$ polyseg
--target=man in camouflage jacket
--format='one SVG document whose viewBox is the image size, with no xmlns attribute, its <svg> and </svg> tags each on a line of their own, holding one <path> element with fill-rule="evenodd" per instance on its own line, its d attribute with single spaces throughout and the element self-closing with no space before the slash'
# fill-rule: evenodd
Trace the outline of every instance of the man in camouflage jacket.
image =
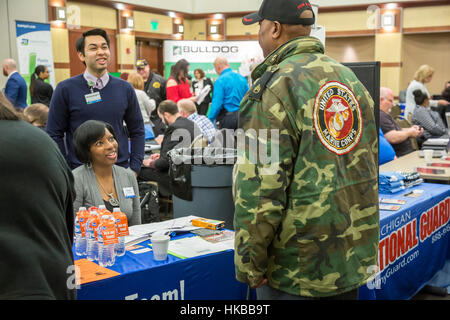
<svg viewBox="0 0 450 320">
<path fill-rule="evenodd" d="M 278 0 L 264 0 L 259 12 L 243 17 L 244 24 L 260 22 L 259 41 L 266 59 L 252 73 L 254 84 L 242 101 L 240 108 L 238 141 L 245 141 L 245 145 L 238 148 L 238 161 L 234 169 L 235 217 L 235 267 L 237 280 L 247 283 L 253 288 L 269 288 L 296 297 L 342 297 L 357 298 L 357 289 L 367 281 L 377 263 L 379 228 L 377 169 L 378 149 L 373 99 L 351 70 L 325 55 L 322 43 L 309 35 L 315 18 L 308 1 Z M 261 148 L 270 156 L 270 161 L 259 155 Z"/>
</svg>

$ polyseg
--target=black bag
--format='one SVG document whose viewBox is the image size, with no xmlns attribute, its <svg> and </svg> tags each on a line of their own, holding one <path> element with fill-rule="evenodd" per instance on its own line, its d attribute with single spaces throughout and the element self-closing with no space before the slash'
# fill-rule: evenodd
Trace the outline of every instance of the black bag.
<svg viewBox="0 0 450 320">
<path fill-rule="evenodd" d="M 155 222 L 160 222 L 160 210 L 158 194 L 158 188 L 156 185 L 147 183 L 139 183 L 139 190 L 141 202 L 141 223 L 143 224 Z"/>
<path fill-rule="evenodd" d="M 169 159 L 170 166 L 169 173 L 170 181 L 172 193 L 179 198 L 188 201 L 192 201 L 191 175 L 191 164 L 181 164 L 177 165 L 173 163 L 170 157 Z"/>
</svg>

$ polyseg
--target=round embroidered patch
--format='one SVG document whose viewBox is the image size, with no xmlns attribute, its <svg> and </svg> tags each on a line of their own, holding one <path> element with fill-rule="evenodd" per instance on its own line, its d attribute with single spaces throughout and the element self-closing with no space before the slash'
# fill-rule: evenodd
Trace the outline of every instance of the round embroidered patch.
<svg viewBox="0 0 450 320">
<path fill-rule="evenodd" d="M 157 89 L 158 88 L 160 88 L 161 84 L 159 82 L 155 82 L 154 84 L 153 82 L 153 87 Z"/>
<path fill-rule="evenodd" d="M 329 150 L 339 155 L 345 154 L 351 151 L 359 142 L 361 137 L 363 124 L 360 105 L 353 92 L 348 86 L 336 81 L 331 81 L 324 84 L 320 89 L 315 99 L 313 112 L 313 116 L 315 131 L 323 145 Z"/>
</svg>

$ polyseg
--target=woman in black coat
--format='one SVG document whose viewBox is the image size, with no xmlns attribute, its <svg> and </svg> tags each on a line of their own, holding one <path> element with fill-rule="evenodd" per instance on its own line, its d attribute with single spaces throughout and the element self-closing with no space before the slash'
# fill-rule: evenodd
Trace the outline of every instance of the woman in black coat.
<svg viewBox="0 0 450 320">
<path fill-rule="evenodd" d="M 206 115 L 210 104 L 212 100 L 213 84 L 212 80 L 210 78 L 206 78 L 205 75 L 204 71 L 201 69 L 195 69 L 194 72 L 195 79 L 192 83 L 193 91 L 196 96 L 208 85 L 210 85 L 210 91 L 201 103 L 196 103 L 197 107 L 197 110 L 198 114 L 202 115 Z"/>
<path fill-rule="evenodd" d="M 50 102 L 53 92 L 52 86 L 44 81 L 49 77 L 49 73 L 48 68 L 42 65 L 40 65 L 35 68 L 35 72 L 31 75 L 30 91 L 31 101 L 32 104 L 39 103 L 45 104 L 45 105 L 49 106 Z"/>
</svg>

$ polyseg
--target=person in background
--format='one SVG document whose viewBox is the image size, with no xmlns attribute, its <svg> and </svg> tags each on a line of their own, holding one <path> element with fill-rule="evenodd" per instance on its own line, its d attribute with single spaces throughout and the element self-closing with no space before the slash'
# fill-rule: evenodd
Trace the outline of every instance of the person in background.
<svg viewBox="0 0 450 320">
<path fill-rule="evenodd" d="M 45 131 L 46 125 L 47 122 L 49 109 L 47 105 L 39 103 L 35 103 L 37 104 L 32 104 L 25 108 L 24 110 L 24 114 L 28 122 L 37 127 Z"/>
<path fill-rule="evenodd" d="M 196 106 L 192 100 L 188 99 L 183 99 L 178 101 L 177 105 L 179 110 L 179 112 L 182 117 L 195 122 L 200 129 L 203 135 L 207 140 L 208 144 L 212 142 L 215 136 L 216 129 L 210 120 L 206 116 L 198 114 Z"/>
<path fill-rule="evenodd" d="M 413 92 L 418 89 L 427 94 L 428 98 L 430 95 L 426 87 L 426 84 L 431 82 L 432 78 L 434 74 L 434 69 L 428 65 L 422 65 L 416 72 L 413 80 L 409 85 L 406 91 L 406 99 L 405 104 L 406 104 L 404 113 L 407 120 L 408 116 L 413 114 L 416 106 L 415 100 Z M 437 107 L 444 108 L 449 105 L 449 102 L 443 99 L 439 100 L 430 100 L 430 107 L 439 108 Z"/>
<path fill-rule="evenodd" d="M 72 250 L 74 231 L 73 200 L 75 196 L 73 175 L 58 148 L 49 136 L 41 130 L 21 120 L 16 114 L 13 106 L 4 95 L 0 92 L 0 201 L 1 205 L 0 224 L 0 250 L 1 254 L 0 267 L 0 300 L 34 299 L 39 300 L 61 300 L 76 299 L 76 289 L 74 263 Z"/>
<path fill-rule="evenodd" d="M 4 90 L 4 94 L 13 105 L 15 108 L 22 109 L 26 108 L 27 104 L 27 85 L 25 81 L 21 75 L 17 71 L 17 66 L 15 60 L 11 59 L 5 59 L 2 63 L 3 75 L 8 78 Z"/>
<path fill-rule="evenodd" d="M 157 181 L 159 188 L 167 193 L 171 193 L 170 179 L 168 174 L 169 164 L 168 152 L 175 148 L 189 148 L 194 139 L 197 135 L 202 133 L 198 127 L 193 121 L 183 118 L 180 114 L 176 103 L 170 100 L 167 100 L 160 103 L 157 110 L 158 113 L 163 122 L 167 125 L 167 129 L 162 140 L 160 153 L 153 154 L 147 159 L 143 160 L 143 168 L 142 168 L 139 176 L 139 180 L 144 181 Z"/>
<path fill-rule="evenodd" d="M 125 72 L 124 72 L 120 74 L 120 79 L 127 81 L 129 76 L 129 73 Z"/>
<path fill-rule="evenodd" d="M 113 127 L 107 123 L 101 121 L 89 120 L 79 126 L 74 134 L 74 145 L 77 158 L 84 164 L 73 170 L 75 185 L 76 196 L 73 207 L 74 213 L 76 213 L 80 207 L 87 207 L 105 205 L 108 210 L 112 213 L 114 208 L 118 208 L 127 215 L 128 222 L 129 226 L 141 224 L 141 214 L 139 192 L 137 181 L 132 170 L 115 165 L 118 157 L 118 144 L 116 140 Z"/>
<path fill-rule="evenodd" d="M 217 121 L 219 122 L 218 129 L 237 129 L 239 105 L 240 105 L 242 99 L 249 89 L 248 82 L 245 77 L 231 70 L 227 59 L 223 57 L 217 57 L 214 62 L 214 67 L 216 72 L 219 76 L 214 83 L 214 89 L 212 101 L 208 117 L 214 125 Z"/>
<path fill-rule="evenodd" d="M 401 128 L 396 122 L 390 114 L 390 112 L 393 106 L 394 96 L 392 90 L 385 87 L 380 87 L 380 126 L 386 139 L 393 147 L 397 156 L 400 157 L 415 151 L 411 143 L 410 138 L 419 138 L 423 133 L 423 129 L 416 125 L 414 125 L 409 128 Z"/>
<path fill-rule="evenodd" d="M 83 33 L 75 44 L 79 60 L 87 66 L 84 73 L 65 80 L 58 84 L 52 97 L 46 129 L 48 134 L 56 141 L 62 153 L 66 155 L 69 166 L 73 169 L 82 164 L 75 156 L 73 142 L 73 135 L 78 126 L 88 120 L 100 120 L 108 123 L 114 128 L 115 136 L 119 146 L 117 165 L 132 169 L 137 175 L 141 168 L 142 161 L 144 157 L 145 139 L 144 123 L 134 88 L 126 81 L 109 75 L 107 70 L 110 59 L 109 37 L 103 29 L 93 29 Z M 127 130 L 123 127 L 125 122 Z"/>
<path fill-rule="evenodd" d="M 128 76 L 128 81 L 135 89 L 136 94 L 139 104 L 143 119 L 144 123 L 151 123 L 150 117 L 152 113 L 156 108 L 156 104 L 154 99 L 150 99 L 147 94 L 143 91 L 144 87 L 144 82 L 142 77 L 137 73 L 133 73 Z"/>
<path fill-rule="evenodd" d="M 189 64 L 187 60 L 181 59 L 175 64 L 171 70 L 171 73 L 166 86 L 166 91 L 167 99 L 175 102 L 176 104 L 179 100 L 188 98 L 195 102 L 197 97 L 191 95 L 190 86 L 187 78 L 189 69 Z"/>
<path fill-rule="evenodd" d="M 442 99 L 447 101 L 450 102 L 450 81 L 447 81 L 444 86 L 444 88 L 441 94 L 439 95 L 434 95 L 433 98 L 435 100 L 442 100 Z M 446 111 L 448 112 L 450 107 L 448 106 L 447 105 Z"/>
<path fill-rule="evenodd" d="M 198 115 L 206 115 L 210 104 L 212 100 L 211 98 L 213 90 L 213 83 L 211 79 L 206 77 L 204 71 L 198 67 L 194 72 L 195 80 L 192 81 L 192 86 L 194 93 L 197 97 L 203 89 L 208 85 L 210 86 L 210 91 L 201 103 L 196 103 Z"/>
<path fill-rule="evenodd" d="M 377 130 L 374 115 L 374 103 L 369 93 L 351 70 L 324 54 L 323 44 L 317 38 L 309 36 L 316 19 L 309 1 L 287 0 L 263 0 L 259 12 L 243 17 L 243 24 L 259 23 L 259 41 L 265 60 L 252 72 L 253 86 L 240 105 L 238 134 L 245 135 L 245 144 L 234 167 L 233 184 L 235 199 L 234 225 L 235 229 L 235 269 L 236 279 L 256 289 L 258 299 L 267 300 L 279 299 L 300 300 L 335 299 L 358 299 L 358 287 L 365 284 L 371 276 L 370 267 L 377 265 L 379 237 Z M 271 150 L 271 158 L 258 155 L 261 145 L 264 150 Z M 336 143 L 336 138 L 342 138 L 341 143 Z"/>
<path fill-rule="evenodd" d="M 44 81 L 49 78 L 49 72 L 48 68 L 42 65 L 38 65 L 35 69 L 34 73 L 31 76 L 30 85 L 30 89 L 31 103 L 33 104 L 37 103 L 41 103 L 49 107 L 53 91 L 53 87 Z"/>
<path fill-rule="evenodd" d="M 154 72 L 152 72 L 149 65 L 145 59 L 141 59 L 136 61 L 136 67 L 137 71 L 142 77 L 144 81 L 144 91 L 148 94 L 149 98 L 154 100 L 156 105 L 155 109 L 152 113 L 150 119 L 154 125 L 153 129 L 156 136 L 164 134 L 166 128 L 159 117 L 157 113 L 156 109 L 160 103 L 166 99 L 166 80 L 160 75 Z"/>
<path fill-rule="evenodd" d="M 380 127 L 379 132 L 379 165 L 389 162 L 397 158 L 395 152 L 395 151 L 392 146 L 386 139 L 384 136 L 383 132 Z"/>
<path fill-rule="evenodd" d="M 412 118 L 413 123 L 423 128 L 423 136 L 424 140 L 431 138 L 449 138 L 448 130 L 443 121 L 439 113 L 430 109 L 430 101 L 427 93 L 423 92 L 419 89 L 413 92 L 414 97 L 416 105 Z"/>
</svg>

